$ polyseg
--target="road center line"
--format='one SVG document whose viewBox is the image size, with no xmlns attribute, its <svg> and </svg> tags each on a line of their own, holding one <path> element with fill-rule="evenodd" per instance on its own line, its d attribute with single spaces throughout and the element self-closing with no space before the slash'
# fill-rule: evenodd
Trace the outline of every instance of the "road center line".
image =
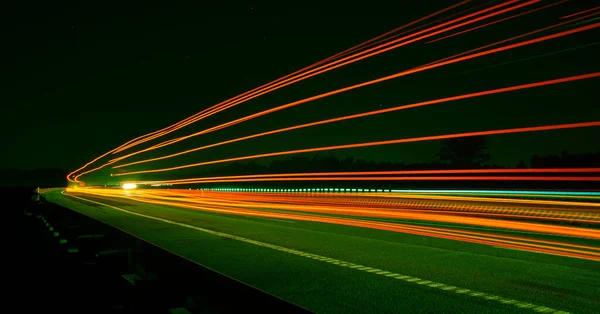
<svg viewBox="0 0 600 314">
<path fill-rule="evenodd" d="M 365 266 L 301 251 L 228 234 L 178 222 L 126 210 L 121 208 L 92 200 L 68 194 L 63 190 L 60 194 L 104 206 L 122 212 L 141 217 L 151 219 L 169 224 L 191 229 L 217 236 L 252 244 L 262 247 L 273 249 L 279 251 L 320 261 L 342 267 L 351 268 L 376 275 L 397 279 L 423 286 L 427 286 L 436 289 L 446 291 L 451 291 L 455 293 L 488 300 L 507 305 L 511 305 L 523 309 L 529 309 L 536 312 L 545 313 L 565 314 L 566 312 L 526 302 L 502 297 L 485 293 L 457 287 L 427 280 L 391 272 L 380 269 Z"/>
</svg>

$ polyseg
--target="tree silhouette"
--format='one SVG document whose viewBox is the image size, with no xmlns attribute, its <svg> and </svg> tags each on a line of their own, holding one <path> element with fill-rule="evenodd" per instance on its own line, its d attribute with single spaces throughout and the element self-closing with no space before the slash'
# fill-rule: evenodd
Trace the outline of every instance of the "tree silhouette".
<svg viewBox="0 0 600 314">
<path fill-rule="evenodd" d="M 441 141 L 441 145 L 439 154 L 437 154 L 441 161 L 449 163 L 453 168 L 464 168 L 479 167 L 481 166 L 490 160 L 490 155 L 488 149 L 487 141 L 485 137 L 466 137 L 464 138 L 449 139 Z"/>
<path fill-rule="evenodd" d="M 520 169 L 527 168 L 526 164 L 525 163 L 522 159 L 516 166 L 516 168 Z"/>
</svg>

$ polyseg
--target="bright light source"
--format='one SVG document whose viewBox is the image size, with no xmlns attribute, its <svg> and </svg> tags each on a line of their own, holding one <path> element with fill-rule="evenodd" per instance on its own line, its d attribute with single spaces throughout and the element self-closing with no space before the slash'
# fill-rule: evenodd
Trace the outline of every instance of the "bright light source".
<svg viewBox="0 0 600 314">
<path fill-rule="evenodd" d="M 133 183 L 126 183 L 122 185 L 122 188 L 125 189 L 133 189 L 137 188 L 137 185 Z"/>
</svg>

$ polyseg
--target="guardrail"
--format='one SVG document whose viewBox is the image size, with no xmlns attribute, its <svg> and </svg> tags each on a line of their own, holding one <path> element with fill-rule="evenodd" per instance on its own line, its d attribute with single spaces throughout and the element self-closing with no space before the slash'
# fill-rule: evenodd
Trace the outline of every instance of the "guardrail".
<svg viewBox="0 0 600 314">
<path fill-rule="evenodd" d="M 94 310 L 154 313 L 193 313 L 268 312 L 307 313 L 302 308 L 185 259 L 134 236 L 96 220 L 52 203 L 46 202 L 42 196 L 41 201 L 31 203 L 24 212 L 31 228 L 37 229 L 41 241 L 46 241 L 49 254 L 62 266 L 60 271 L 71 273 L 64 276 L 78 277 L 75 289 L 88 290 L 79 292 L 98 295 L 90 305 Z M 61 302 L 78 302 L 67 295 Z M 83 298 L 78 295 L 73 298 Z"/>
</svg>

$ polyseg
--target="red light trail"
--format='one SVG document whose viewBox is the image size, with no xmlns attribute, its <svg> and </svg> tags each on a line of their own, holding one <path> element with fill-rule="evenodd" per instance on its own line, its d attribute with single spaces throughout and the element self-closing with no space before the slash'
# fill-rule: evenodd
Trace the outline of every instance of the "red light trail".
<svg viewBox="0 0 600 314">
<path fill-rule="evenodd" d="M 262 116 L 302 104 L 352 90 L 389 80 L 427 70 L 479 57 L 523 46 L 568 35 L 575 33 L 600 27 L 600 22 L 592 25 L 586 26 L 571 30 L 530 40 L 524 42 L 512 44 L 507 46 L 497 48 L 482 52 L 428 65 L 419 67 L 377 79 L 350 86 L 300 100 L 260 112 L 204 130 L 188 135 L 164 142 L 128 155 L 127 157 L 176 143 L 192 137 L 209 133 Z M 119 157 L 117 160 L 121 160 Z"/>
<path fill-rule="evenodd" d="M 376 178 L 372 180 L 382 180 L 372 176 L 386 176 L 392 178 L 391 180 L 402 180 L 402 177 L 390 177 L 396 175 L 436 175 L 459 174 L 520 174 L 525 173 L 529 174 L 564 173 L 600 173 L 600 168 L 553 168 L 531 169 L 527 168 L 525 169 L 482 169 L 440 170 L 413 170 L 391 171 L 373 171 L 351 172 L 326 172 L 304 173 L 266 174 L 227 176 L 205 177 L 171 180 L 149 181 L 136 181 L 131 183 L 142 184 L 183 184 L 200 183 L 223 182 L 245 182 L 240 180 L 246 180 L 251 181 L 255 179 L 274 178 L 286 178 L 292 182 L 295 177 L 299 181 L 305 180 L 309 181 L 314 177 L 322 177 L 318 179 L 327 181 L 327 177 L 333 177 L 332 181 L 340 180 L 344 180 L 343 177 L 350 176 L 357 178 L 363 177 L 366 180 Z M 476 178 L 473 180 L 481 180 L 486 177 L 460 177 L 465 179 L 458 180 L 469 180 L 469 178 Z M 523 176 L 519 177 L 512 177 L 512 180 L 528 180 Z M 450 177 L 439 176 L 437 180 L 442 180 L 450 178 Z M 404 177 L 408 180 L 417 180 L 416 177 Z M 534 177 L 543 179 L 552 177 Z M 559 178 L 575 178 L 573 177 L 556 177 Z M 561 181 L 559 180 L 547 179 L 550 181 Z M 437 177 L 422 177 L 428 179 Z M 583 177 L 586 178 L 596 178 L 594 177 Z M 504 178 L 502 177 L 496 176 L 496 178 Z M 224 181 L 214 181 L 216 180 L 226 180 Z"/>
<path fill-rule="evenodd" d="M 214 109 L 257 91 L 263 90 L 266 87 L 270 86 L 275 83 L 303 72 L 309 69 L 335 59 L 342 56 L 371 44 L 376 41 L 392 33 L 410 26 L 427 19 L 438 15 L 442 13 L 469 2 L 471 0 L 466 0 L 414 21 L 365 42 L 314 64 L 299 70 L 293 73 L 237 96 L 217 104 L 198 113 L 170 126 L 135 138 L 110 151 L 105 153 L 89 162 L 67 175 L 67 179 L 71 182 L 79 182 L 77 178 L 71 179 L 74 174 L 84 169 L 95 162 L 108 155 L 116 153 L 167 134 L 197 121 L 202 118 L 204 114 Z M 101 167 L 93 169 L 95 170 L 100 169 Z"/>
<path fill-rule="evenodd" d="M 586 13 L 598 10 L 599 8 L 600 10 L 600 6 L 599 6 L 597 7 L 596 7 L 586 10 L 575 13 L 561 17 L 561 19 L 565 19 L 580 15 Z"/>
<path fill-rule="evenodd" d="M 320 147 L 277 152 L 238 157 L 195 163 L 174 167 L 129 172 L 125 173 L 113 174 L 113 176 L 119 176 L 146 173 L 151 173 L 169 171 L 220 163 L 261 158 L 294 154 L 342 149 L 367 147 L 405 143 L 466 137 L 506 134 L 555 130 L 600 126 L 600 121 L 594 121 L 590 122 L 586 122 L 567 124 L 553 125 L 533 127 L 527 127 L 473 132 L 441 135 L 410 138 L 371 142 L 350 144 Z"/>
<path fill-rule="evenodd" d="M 389 171 L 374 171 L 340 172 L 325 172 L 303 173 L 268 174 L 247 175 L 194 178 L 206 180 L 213 179 L 225 179 L 248 178 L 281 177 L 291 177 L 300 176 L 304 177 L 317 176 L 350 176 L 383 175 L 403 175 L 426 174 L 480 174 L 499 173 L 503 174 L 528 173 L 595 173 L 600 172 L 600 168 L 525 168 L 521 169 L 459 169 L 437 170 L 411 170 Z M 170 182 L 168 183 L 191 180 L 189 179 L 179 179 L 177 180 L 155 181 L 148 181 L 145 183 L 158 182 Z"/>
<path fill-rule="evenodd" d="M 511 1 L 469 15 L 404 37 L 399 39 L 396 39 L 382 46 L 390 45 L 392 42 L 397 44 L 377 51 L 381 47 L 374 47 L 358 54 L 365 54 L 352 60 L 353 56 L 349 56 L 321 67 L 308 71 L 302 75 L 311 74 L 304 78 L 311 77 L 330 70 L 397 48 L 462 26 L 470 24 L 480 20 L 523 7 L 541 1 L 539 0 L 533 0 L 510 8 L 499 11 L 431 33 L 417 38 L 409 39 L 415 36 L 464 19 L 515 2 Z M 455 62 L 440 63 L 430 66 L 423 66 L 371 81 L 365 82 L 311 97 L 257 113 L 198 132 L 163 142 L 146 149 L 141 150 L 132 154 L 137 154 L 176 143 L 189 138 L 205 134 L 246 121 L 268 114 L 295 106 L 319 99 L 355 89 L 425 70 L 485 55 L 487 55 L 482 53 L 468 58 L 452 60 Z M 235 102 L 217 110 L 222 111 L 238 104 Z M 489 53 L 499 52 L 504 50 L 498 50 Z M 403 42 L 399 42 L 406 39 L 410 40 Z M 315 71 L 321 71 L 315 73 L 309 74 Z M 555 38 L 550 36 L 548 39 Z"/>
<path fill-rule="evenodd" d="M 115 168 L 120 168 L 132 165 L 161 160 L 170 158 L 214 147 L 269 135 L 295 130 L 303 128 L 359 118 L 380 114 L 401 110 L 436 104 L 453 101 L 507 92 L 530 88 L 538 87 L 598 77 L 600 76 L 600 72 L 587 74 L 564 78 L 515 86 L 468 94 L 450 97 L 434 100 L 405 105 L 362 113 L 308 123 L 269 131 L 247 136 L 199 147 L 168 155 L 159 157 L 132 162 L 112 167 Z M 105 166 L 135 155 L 136 154 L 130 154 L 109 161 Z M 96 170 L 97 169 L 93 169 L 89 172 Z"/>
<path fill-rule="evenodd" d="M 580 20 L 584 19 L 600 14 L 600 12 L 591 14 L 571 20 L 563 22 L 546 27 L 519 35 L 506 39 L 502 40 L 473 49 L 464 52 L 432 62 L 427 64 L 428 65 L 434 64 L 438 62 L 444 61 L 478 51 L 491 47 L 531 35 L 562 26 L 564 26 Z"/>
<path fill-rule="evenodd" d="M 573 266 L 573 275 L 588 274 L 590 265 L 600 260 L 600 167 L 587 152 L 600 128 L 600 117 L 587 102 L 594 100 L 593 87 L 600 75 L 590 48 L 600 27 L 600 6 L 587 9 L 567 0 L 457 0 L 402 23 L 382 20 L 380 26 L 360 18 L 349 18 L 358 34 L 381 34 L 371 38 L 354 38 L 337 53 L 316 55 L 344 25 L 328 19 L 334 28 L 314 27 L 315 35 L 293 37 L 291 30 L 259 25 L 269 38 L 259 50 L 237 51 L 240 60 L 220 59 L 211 72 L 187 64 L 186 73 L 202 70 L 202 80 L 190 81 L 183 71 L 181 88 L 197 88 L 198 93 L 216 92 L 215 82 L 228 82 L 217 90 L 238 91 L 242 86 L 235 76 L 262 78 L 253 87 L 192 110 L 193 115 L 128 141 L 95 158 L 67 175 L 68 181 L 80 186 L 47 193 L 47 199 L 83 213 L 94 210 L 89 206 L 104 206 L 101 215 L 129 216 L 193 232 L 203 231 L 205 236 L 240 240 L 243 246 L 259 243 L 264 247 L 314 256 L 385 277 L 401 269 L 378 264 L 404 254 L 419 256 L 405 265 L 423 264 L 425 272 L 446 263 L 447 254 L 459 253 L 455 261 L 481 261 L 481 253 L 491 260 L 514 258 Z M 463 277 L 455 274 L 443 285 L 477 298 L 494 297 L 493 291 L 460 284 Z M 531 280 L 528 268 L 509 278 L 526 279 L 533 283 L 550 278 L 556 265 L 550 265 Z M 134 111 L 129 128 L 152 121 L 148 108 L 141 106 Z M 553 309 L 513 300 L 510 294 L 495 301 L 541 312 Z M 425 287 L 447 274 L 440 271 L 430 278 L 412 270 L 407 273 Z M 289 69 L 281 69 L 294 55 L 311 61 Z M 563 52 L 574 58 L 564 62 L 549 59 Z M 571 289 L 583 292 L 572 297 L 592 301 L 586 289 Z M 408 143 L 418 143 L 414 150 L 393 151 Z M 210 41 L 190 37 L 192 48 Z M 528 142 L 526 133 L 549 131 L 538 136 Z M 282 45 L 276 45 L 275 34 L 287 36 Z M 445 250 L 435 262 L 428 258 L 440 249 Z M 440 141 L 440 153 L 433 156 L 434 141 Z M 150 225 L 138 220 L 126 222 L 144 228 Z M 302 14 L 300 26 L 313 21 Z M 484 267 L 474 270 L 487 275 L 491 271 Z M 401 10 L 397 19 L 407 16 L 410 10 Z M 364 250 L 358 260 L 352 249 Z M 315 238 L 319 247 L 304 241 Z M 228 43 L 238 39 L 218 36 Z M 467 156 L 471 147 L 479 156 Z M 564 310 L 578 309 L 570 303 Z"/>
<path fill-rule="evenodd" d="M 481 5 L 401 33 L 399 31 L 463 5 L 470 1 L 463 1 L 392 30 L 271 82 L 219 103 L 166 128 L 140 136 L 94 159 L 67 176 L 70 182 L 79 182 L 80 177 L 130 157 L 176 143 L 195 136 L 202 135 L 285 109 L 319 99 L 400 77 L 460 62 L 597 28 L 600 23 L 591 24 L 500 47 L 474 53 L 473 52 L 502 43 L 586 18 L 598 12 L 517 36 L 452 56 L 421 66 L 379 78 L 299 100 L 259 112 L 187 135 L 167 140 L 151 146 L 110 160 L 106 163 L 88 170 L 82 171 L 109 154 L 114 154 L 163 136 L 223 110 L 288 85 L 366 58 L 437 35 L 441 34 L 540 2 L 540 0 L 533 0 L 520 3 L 516 0 L 511 0 L 461 16 L 463 13 L 488 4 Z M 131 162 L 114 166 L 115 169 L 174 157 L 209 148 L 278 133 L 319 125 L 452 101 L 541 86 L 597 77 L 600 72 L 587 74 L 461 95 L 334 118 L 263 132 L 190 149 L 163 156 Z M 211 164 L 250 159 L 320 151 L 394 144 L 474 136 L 502 134 L 597 126 L 599 121 L 547 126 L 473 132 L 350 144 L 301 149 L 237 157 L 182 165 L 174 167 L 118 173 L 112 176 L 120 176 L 136 174 L 168 171 Z M 429 42 L 437 41 L 554 6 L 566 2 L 561 1 L 519 13 L 469 29 L 449 34 Z M 533 180 L 554 178 L 558 180 L 592 180 L 593 177 L 567 176 L 556 177 L 519 176 Z M 501 180 L 502 176 L 478 176 L 478 180 Z M 590 9 L 563 18 L 577 16 L 596 10 Z M 436 176 L 440 180 L 447 180 L 456 176 Z M 460 16 L 445 22 L 439 22 L 457 15 Z M 349 180 L 363 180 L 360 178 L 345 177 Z M 435 26 L 423 28 L 437 22 Z M 519 180 L 514 176 L 508 176 L 514 180 Z"/>
<path fill-rule="evenodd" d="M 259 93 L 276 84 L 296 77 L 300 74 L 322 64 L 326 64 L 331 61 L 355 51 L 357 51 L 375 43 L 384 41 L 378 41 L 386 36 L 430 18 L 471 1 L 467 0 L 456 4 L 392 30 L 360 44 L 306 67 L 285 76 L 281 78 L 242 94 L 214 105 L 166 129 L 161 130 L 154 136 L 145 138 L 141 141 L 133 143 L 121 147 L 113 151 L 113 154 L 140 144 L 146 141 L 165 135 L 225 109 L 217 110 L 222 106 L 230 104 L 237 101 L 234 105 L 244 102 L 264 94 L 265 93 Z M 293 82 L 297 82 L 307 78 L 302 78 Z M 278 87 L 278 88 L 289 85 L 289 83 Z M 271 89 L 266 92 L 275 90 Z"/>
<path fill-rule="evenodd" d="M 463 34 L 469 32 L 492 25 L 509 20 L 517 17 L 531 13 L 550 7 L 551 7 L 565 2 L 569 0 L 565 0 L 558 2 L 534 9 L 518 14 L 514 15 L 495 21 L 487 23 L 483 25 L 478 26 L 462 31 L 455 33 L 436 39 L 426 42 L 426 44 L 437 42 L 442 40 Z"/>
<path fill-rule="evenodd" d="M 585 26 L 570 30 L 522 42 L 477 53 L 473 55 L 464 56 L 441 62 L 434 63 L 429 65 L 423 66 L 410 70 L 401 72 L 385 77 L 351 86 L 308 98 L 270 109 L 232 121 L 189 135 L 168 141 L 115 159 L 104 165 L 82 173 L 75 177 L 75 180 L 82 175 L 95 171 L 115 162 L 147 151 L 173 144 L 182 140 L 195 136 L 208 133 L 214 131 L 258 117 L 294 106 L 354 89 L 362 87 L 414 73 L 478 57 L 535 43 L 551 39 L 568 35 L 579 32 L 596 28 L 600 26 L 600 22 L 591 25 Z M 588 77 L 595 77 L 598 73 L 593 73 Z"/>
</svg>

